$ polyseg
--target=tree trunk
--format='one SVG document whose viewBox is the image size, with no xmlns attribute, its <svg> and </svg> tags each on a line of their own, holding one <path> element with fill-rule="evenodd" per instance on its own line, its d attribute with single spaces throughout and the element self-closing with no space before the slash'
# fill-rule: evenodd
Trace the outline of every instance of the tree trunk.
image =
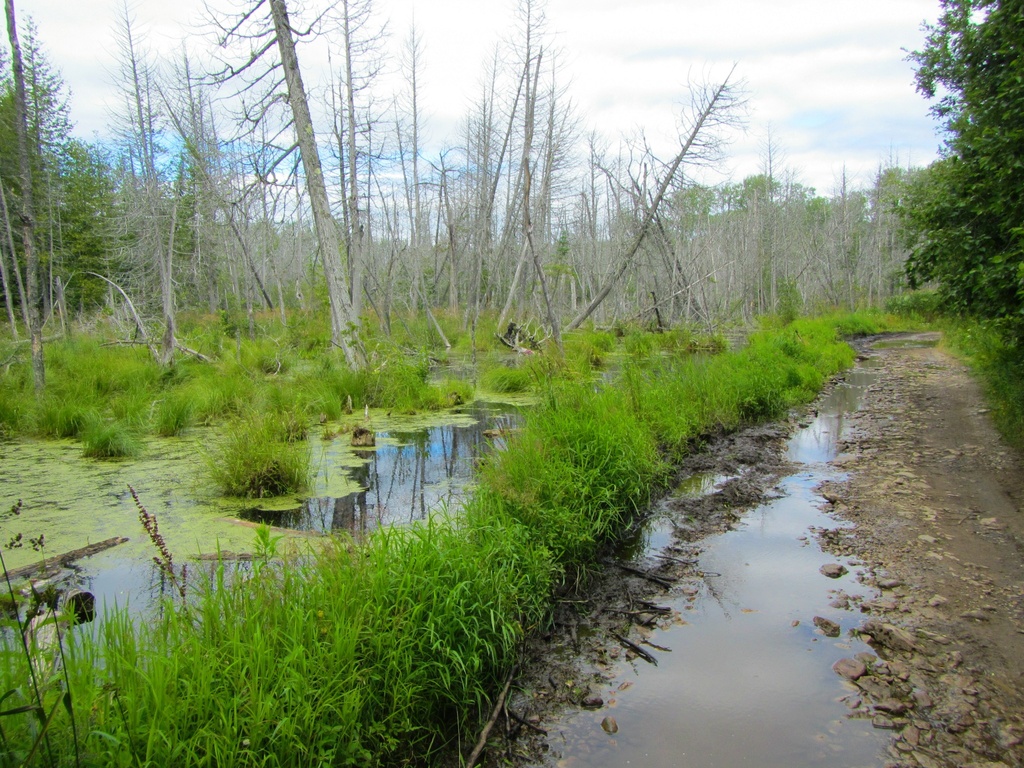
<svg viewBox="0 0 1024 768">
<path fill-rule="evenodd" d="M 7 269 L 7 258 L 2 248 L 0 248 L 0 280 L 2 280 L 5 303 L 13 340 L 19 340 L 18 329 L 13 307 L 13 301 Z M 17 273 L 16 254 L 11 229 L 11 225 L 7 210 L 4 191 L 0 179 L 0 214 L 2 214 L 6 234 L 12 260 Z M 23 312 L 27 309 L 23 303 Z M 20 287 L 20 273 L 18 278 Z"/>
<path fill-rule="evenodd" d="M 358 317 L 353 313 L 344 276 L 338 273 L 338 261 L 340 257 L 340 243 L 335 222 L 331 214 L 326 188 L 304 86 L 302 80 L 286 7 L 285 0 L 270 0 L 270 6 L 284 73 L 288 88 L 288 99 L 294 120 L 298 144 L 306 178 L 306 188 L 309 195 L 328 290 L 332 324 L 332 341 L 341 348 L 349 365 L 356 369 L 365 363 L 358 335 Z"/>
<path fill-rule="evenodd" d="M 23 62 L 16 24 L 14 0 L 5 0 L 5 7 L 9 38 L 12 51 L 12 66 L 15 83 L 15 128 L 17 136 L 20 172 L 22 185 L 22 196 L 19 217 L 21 221 L 23 237 L 23 247 L 25 255 L 29 327 L 34 388 L 37 394 L 41 394 L 45 386 L 45 367 L 42 336 L 42 326 L 38 304 L 39 292 L 39 266 L 34 247 L 34 222 L 32 176 L 28 145 L 25 83 Z"/>
</svg>

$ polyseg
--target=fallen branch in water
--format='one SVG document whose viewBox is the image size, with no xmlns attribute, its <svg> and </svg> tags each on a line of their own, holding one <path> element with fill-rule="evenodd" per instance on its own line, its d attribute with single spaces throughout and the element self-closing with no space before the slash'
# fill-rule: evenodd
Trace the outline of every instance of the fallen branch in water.
<svg viewBox="0 0 1024 768">
<path fill-rule="evenodd" d="M 39 562 L 8 571 L 8 576 L 13 579 L 30 576 L 36 572 L 49 570 L 55 567 L 63 567 L 79 559 L 90 556 L 128 541 L 130 539 L 123 537 L 115 537 L 61 554 Z"/>
</svg>

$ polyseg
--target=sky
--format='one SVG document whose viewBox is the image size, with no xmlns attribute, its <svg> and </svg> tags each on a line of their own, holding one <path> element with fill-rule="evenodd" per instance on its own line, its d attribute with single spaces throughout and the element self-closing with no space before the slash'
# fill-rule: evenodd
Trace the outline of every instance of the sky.
<svg viewBox="0 0 1024 768">
<path fill-rule="evenodd" d="M 914 89 L 913 68 L 905 56 L 923 45 L 922 23 L 938 17 L 939 0 L 546 0 L 546 24 L 564 68 L 563 78 L 586 131 L 595 130 L 612 142 L 641 130 L 666 161 L 676 153 L 679 116 L 689 80 L 721 80 L 733 67 L 746 92 L 745 127 L 732 133 L 723 159 L 708 182 L 738 180 L 762 170 L 766 137 L 770 134 L 782 167 L 824 195 L 835 190 L 843 173 L 854 186 L 867 186 L 882 163 L 922 166 L 934 159 L 941 140 L 927 103 Z M 423 44 L 419 97 L 428 147 L 458 142 L 458 127 L 481 92 L 482 74 L 499 41 L 512 33 L 515 0 L 374 0 L 376 18 L 387 23 L 390 48 L 399 49 L 413 19 Z M 124 0 L 16 0 L 20 20 L 32 16 L 46 51 L 72 92 L 71 111 L 78 135 L 89 140 L 110 136 L 111 108 L 116 102 L 116 29 Z M 128 7 L 152 52 L 173 55 L 185 40 L 198 41 L 202 0 L 132 0 Z M 325 81 L 325 63 L 309 48 L 298 53 L 307 84 Z M 212 8 L 229 8 L 242 0 L 207 0 Z M 326 0 L 303 0 L 314 8 Z"/>
</svg>

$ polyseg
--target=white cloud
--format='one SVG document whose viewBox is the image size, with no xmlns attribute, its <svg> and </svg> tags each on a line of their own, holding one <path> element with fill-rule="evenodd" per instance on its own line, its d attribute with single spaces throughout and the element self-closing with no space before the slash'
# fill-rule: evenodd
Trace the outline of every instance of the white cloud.
<svg viewBox="0 0 1024 768">
<path fill-rule="evenodd" d="M 572 95 L 586 123 L 613 138 L 641 126 L 669 152 L 688 76 L 722 77 L 734 63 L 749 93 L 749 133 L 736 139 L 728 166 L 736 174 L 754 173 L 766 124 L 806 183 L 826 191 L 844 164 L 856 175 L 868 175 L 893 149 L 921 164 L 932 160 L 938 142 L 926 103 L 914 91 L 912 69 L 903 50 L 922 45 L 921 22 L 938 14 L 937 0 L 718 0 L 549 0 L 546 9 L 548 27 L 559 47 Z M 480 93 L 483 74 L 497 42 L 515 32 L 514 0 L 377 0 L 378 16 L 390 19 L 391 47 L 397 50 L 414 15 L 424 43 L 421 100 L 434 143 L 456 143 L 458 126 Z M 18 13 L 35 17 L 43 43 L 73 92 L 72 112 L 82 136 L 106 135 L 113 96 L 110 75 L 116 65 L 116 27 L 121 0 L 24 0 Z M 184 37 L 197 34 L 187 26 L 198 19 L 202 0 L 136 0 L 131 9 L 153 50 L 172 53 Z M 309 82 L 320 80 L 311 54 L 301 59 Z"/>
</svg>

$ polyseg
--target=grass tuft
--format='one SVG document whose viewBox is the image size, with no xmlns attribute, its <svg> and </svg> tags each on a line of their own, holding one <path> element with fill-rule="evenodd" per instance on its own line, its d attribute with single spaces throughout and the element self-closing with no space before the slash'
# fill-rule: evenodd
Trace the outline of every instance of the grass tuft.
<svg viewBox="0 0 1024 768">
<path fill-rule="evenodd" d="M 90 458 L 108 459 L 115 458 L 134 458 L 142 453 L 142 443 L 130 425 L 122 421 L 107 421 L 96 418 L 88 423 L 81 433 L 84 456 Z"/>
<path fill-rule="evenodd" d="M 250 498 L 273 497 L 302 491 L 309 487 L 311 473 L 310 464 L 311 452 L 308 443 L 299 440 L 287 441 L 294 426 L 289 419 L 278 414 L 252 413 L 229 424 L 225 440 L 208 455 L 208 465 L 213 479 L 225 495 Z"/>
</svg>

